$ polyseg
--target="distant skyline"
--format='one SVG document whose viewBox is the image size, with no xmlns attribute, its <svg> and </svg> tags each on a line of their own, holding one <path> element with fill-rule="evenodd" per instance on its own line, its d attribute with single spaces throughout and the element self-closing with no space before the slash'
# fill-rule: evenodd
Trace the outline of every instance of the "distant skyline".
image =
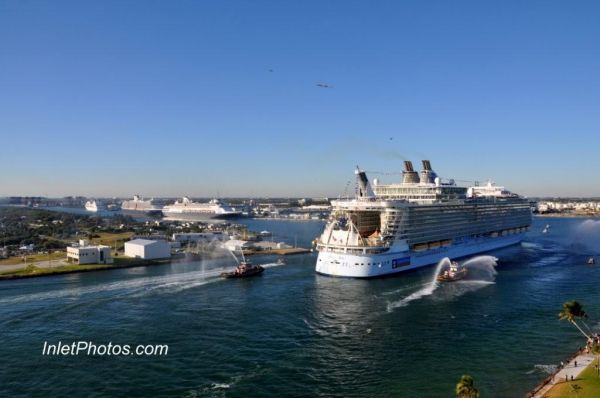
<svg viewBox="0 0 600 398">
<path fill-rule="evenodd" d="M 600 196 L 600 45 L 600 2 L 586 1 L 477 2 L 473 1 L 339 1 L 315 2 L 238 1 L 154 2 L 148 1 L 52 2 L 0 0 L 0 196 L 171 196 L 261 196 L 334 197 L 343 193 L 356 165 L 368 171 L 400 172 L 405 158 L 420 168 L 420 159 L 430 159 L 435 172 L 446 178 L 484 181 L 489 178 L 515 192 L 529 196 Z M 398 181 L 400 176 L 369 174 L 370 180 Z"/>
</svg>

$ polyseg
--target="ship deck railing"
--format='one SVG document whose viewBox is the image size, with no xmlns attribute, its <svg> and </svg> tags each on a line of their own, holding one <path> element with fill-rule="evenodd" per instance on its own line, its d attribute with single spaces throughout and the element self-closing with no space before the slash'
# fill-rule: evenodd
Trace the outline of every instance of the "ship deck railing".
<svg viewBox="0 0 600 398">
<path fill-rule="evenodd" d="M 352 254 L 374 254 L 384 252 L 388 250 L 390 246 L 389 244 L 379 245 L 375 246 L 369 245 L 336 245 L 330 244 L 318 243 L 317 246 L 319 250 L 332 252 Z"/>
</svg>

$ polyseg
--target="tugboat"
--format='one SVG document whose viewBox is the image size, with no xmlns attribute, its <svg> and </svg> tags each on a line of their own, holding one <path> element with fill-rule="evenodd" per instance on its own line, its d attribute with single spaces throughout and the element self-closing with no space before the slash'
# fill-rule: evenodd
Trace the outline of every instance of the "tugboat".
<svg viewBox="0 0 600 398">
<path fill-rule="evenodd" d="M 259 275 L 264 271 L 263 267 L 259 265 L 253 265 L 247 262 L 242 262 L 236 267 L 234 271 L 221 273 L 220 276 L 227 279 L 238 278 L 244 278 Z"/>
<path fill-rule="evenodd" d="M 590 257 L 587 261 L 587 264 L 590 265 L 595 265 L 596 263 L 596 262 L 594 257 Z"/>
<path fill-rule="evenodd" d="M 263 266 L 257 265 L 253 265 L 248 261 L 246 261 L 242 251 L 242 257 L 243 261 L 239 263 L 239 264 L 233 271 L 229 272 L 221 272 L 220 276 L 227 279 L 238 278 L 243 278 L 260 275 L 264 270 Z"/>
<path fill-rule="evenodd" d="M 437 277 L 437 280 L 441 282 L 450 282 L 457 281 L 462 279 L 466 276 L 467 272 L 467 268 L 459 266 L 458 262 L 452 261 L 450 267 L 447 269 Z"/>
</svg>

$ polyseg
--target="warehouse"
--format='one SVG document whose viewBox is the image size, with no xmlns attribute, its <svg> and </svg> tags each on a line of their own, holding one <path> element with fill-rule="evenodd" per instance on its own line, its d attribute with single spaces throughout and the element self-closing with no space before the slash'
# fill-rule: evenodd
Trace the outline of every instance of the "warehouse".
<svg viewBox="0 0 600 398">
<path fill-rule="evenodd" d="M 170 257 L 170 246 L 168 242 L 164 240 L 156 240 L 136 239 L 125 243 L 125 255 L 128 257 L 144 259 L 157 259 Z"/>
</svg>

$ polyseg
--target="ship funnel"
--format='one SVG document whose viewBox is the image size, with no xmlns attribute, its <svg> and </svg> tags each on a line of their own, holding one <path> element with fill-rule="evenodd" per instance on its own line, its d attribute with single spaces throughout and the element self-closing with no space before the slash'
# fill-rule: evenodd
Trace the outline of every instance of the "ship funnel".
<svg viewBox="0 0 600 398">
<path fill-rule="evenodd" d="M 369 197 L 373 197 L 374 193 L 372 190 L 365 172 L 360 170 L 357 165 L 355 173 L 357 177 L 357 196 L 363 198 Z"/>
<path fill-rule="evenodd" d="M 419 182 L 419 178 L 417 172 L 414 171 L 413 166 L 411 161 L 404 161 L 404 164 L 405 168 L 402 174 L 403 178 L 403 183 L 412 184 L 417 183 Z"/>
<path fill-rule="evenodd" d="M 428 160 L 422 160 L 422 164 L 423 168 L 421 172 L 420 173 L 420 183 L 427 183 L 429 184 L 434 183 L 435 178 L 437 177 L 436 173 L 432 170 L 430 161 Z"/>
</svg>

